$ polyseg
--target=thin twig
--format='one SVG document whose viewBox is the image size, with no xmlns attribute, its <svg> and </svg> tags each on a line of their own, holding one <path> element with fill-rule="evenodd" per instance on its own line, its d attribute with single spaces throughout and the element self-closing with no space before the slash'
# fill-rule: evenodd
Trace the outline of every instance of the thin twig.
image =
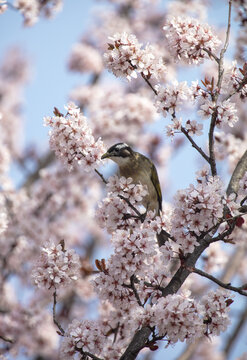
<svg viewBox="0 0 247 360">
<path fill-rule="evenodd" d="M 57 326 L 59 330 L 61 335 L 64 336 L 65 332 L 64 330 L 58 321 L 57 322 L 56 315 L 56 311 L 57 297 L 56 288 L 53 294 L 53 321 L 56 326 Z"/>
<path fill-rule="evenodd" d="M 1 335 L 0 334 L 0 339 L 6 342 L 13 344 L 15 342 L 13 340 L 5 337 Z"/>
<path fill-rule="evenodd" d="M 137 301 L 138 305 L 142 307 L 144 307 L 144 306 L 141 301 L 137 290 L 135 286 L 135 277 L 133 274 L 130 278 L 131 288 L 132 289 Z"/>
<path fill-rule="evenodd" d="M 207 48 L 203 48 L 203 49 L 209 56 L 214 58 L 215 61 L 219 64 L 220 59 L 214 54 L 209 50 Z"/>
<path fill-rule="evenodd" d="M 221 49 L 220 56 L 218 63 L 218 72 L 217 91 L 216 93 L 212 95 L 212 99 L 215 103 L 217 105 L 217 101 L 219 96 L 222 83 L 224 70 L 223 65 L 224 56 L 228 46 L 229 42 L 231 23 L 231 14 L 232 0 L 229 0 L 228 17 L 228 21 L 225 42 L 223 48 Z M 217 117 L 217 107 L 216 107 L 212 115 L 211 120 L 209 134 L 209 153 L 211 172 L 213 176 L 217 175 L 217 171 L 215 158 L 214 147 L 214 133 Z"/>
<path fill-rule="evenodd" d="M 105 184 L 107 184 L 107 181 L 101 173 L 96 169 L 93 170 L 100 176 L 100 177 Z"/>
<path fill-rule="evenodd" d="M 156 90 L 152 85 L 148 78 L 141 72 L 141 75 L 142 77 L 145 81 L 155 94 L 155 95 L 159 95 L 158 94 Z"/>
<path fill-rule="evenodd" d="M 206 154 L 195 142 L 189 134 L 187 130 L 182 126 L 181 128 L 181 132 L 185 135 L 192 145 L 192 147 L 194 147 L 202 156 L 208 163 L 210 163 L 210 159 Z"/>
<path fill-rule="evenodd" d="M 85 359 L 87 358 L 85 357 L 89 357 L 94 360 L 104 360 L 96 356 L 89 352 L 85 351 L 84 352 L 82 348 L 77 348 L 79 347 L 75 346 L 75 350 L 77 351 L 84 356 L 82 359 L 86 358 Z"/>
<path fill-rule="evenodd" d="M 129 199 L 119 194 L 118 193 L 118 197 L 126 202 L 133 211 L 137 214 L 138 218 L 140 218 L 140 221 L 143 217 L 143 214 L 140 213 L 138 209 L 133 206 L 129 200 Z"/>
<path fill-rule="evenodd" d="M 227 101 L 229 99 L 234 95 L 240 91 L 247 83 L 247 76 L 245 76 L 242 80 L 239 85 L 233 92 L 226 96 L 226 98 L 222 101 Z"/>
<path fill-rule="evenodd" d="M 221 287 L 238 293 L 244 296 L 247 296 L 247 291 L 242 289 L 244 289 L 247 288 L 247 284 L 242 285 L 244 286 L 238 287 L 233 286 L 229 283 L 225 283 L 213 276 L 201 270 L 194 267 L 195 268 L 189 268 L 190 271 L 208 279 L 212 281 Z"/>
<path fill-rule="evenodd" d="M 217 174 L 216 162 L 215 158 L 214 147 L 214 131 L 216 123 L 217 115 L 217 108 L 216 108 L 213 113 L 211 119 L 210 127 L 209 132 L 209 160 L 212 176 L 216 176 Z"/>
</svg>

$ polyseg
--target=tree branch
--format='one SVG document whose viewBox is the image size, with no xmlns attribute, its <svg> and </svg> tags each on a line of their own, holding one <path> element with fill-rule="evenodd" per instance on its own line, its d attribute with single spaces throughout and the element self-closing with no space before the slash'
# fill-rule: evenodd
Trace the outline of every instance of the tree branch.
<svg viewBox="0 0 247 360">
<path fill-rule="evenodd" d="M 105 184 L 107 184 L 107 180 L 104 178 L 103 174 L 102 174 L 96 169 L 93 170 L 99 175 L 99 176 Z"/>
<path fill-rule="evenodd" d="M 56 311 L 57 297 L 56 288 L 53 294 L 53 321 L 56 326 L 57 326 L 59 330 L 61 335 L 64 336 L 65 332 L 64 330 L 58 321 L 57 322 L 56 315 Z"/>
<path fill-rule="evenodd" d="M 181 132 L 185 135 L 190 142 L 192 146 L 193 147 L 199 152 L 206 161 L 210 164 L 210 159 L 202 149 L 197 145 L 193 139 L 189 134 L 187 130 L 182 126 L 181 128 Z"/>
<path fill-rule="evenodd" d="M 194 267 L 194 268 L 187 269 L 190 270 L 192 272 L 202 276 L 212 281 L 221 287 L 238 293 L 244 296 L 247 296 L 247 291 L 242 289 L 244 289 L 247 288 L 247 284 L 242 285 L 244 286 L 238 287 L 233 286 L 229 283 L 225 283 L 213 276 L 201 270 Z"/>
<path fill-rule="evenodd" d="M 76 345 L 75 350 L 77 351 L 84 356 L 82 359 L 88 359 L 85 357 L 89 357 L 93 360 L 104 360 L 96 356 L 89 352 L 85 351 L 84 352 L 82 348 L 78 348 Z"/>
<path fill-rule="evenodd" d="M 246 171 L 247 173 L 247 149 L 239 161 L 233 173 L 228 186 L 226 193 L 229 195 L 232 193 L 233 193 L 237 194 L 239 187 L 239 182 L 243 177 L 245 173 Z"/>
<path fill-rule="evenodd" d="M 0 334 L 0 339 L 6 342 L 13 344 L 15 342 L 13 340 L 5 337 L 1 335 Z"/>
<path fill-rule="evenodd" d="M 215 103 L 216 106 L 219 95 L 223 79 L 224 68 L 223 67 L 224 56 L 228 46 L 229 42 L 231 23 L 231 14 L 232 0 L 229 0 L 228 17 L 228 21 L 225 42 L 223 48 L 221 49 L 219 61 L 217 61 L 218 65 L 218 74 L 217 89 L 217 93 L 213 95 L 212 94 L 212 99 Z M 214 150 L 214 131 L 216 123 L 217 117 L 217 109 L 216 107 L 212 115 L 211 120 L 209 134 L 209 153 L 211 172 L 213 176 L 217 175 L 217 171 Z"/>
</svg>

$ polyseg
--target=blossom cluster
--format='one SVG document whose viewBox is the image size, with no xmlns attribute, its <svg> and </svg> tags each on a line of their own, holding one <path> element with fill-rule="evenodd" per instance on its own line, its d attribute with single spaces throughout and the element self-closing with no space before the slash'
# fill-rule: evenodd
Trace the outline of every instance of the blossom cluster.
<svg viewBox="0 0 247 360">
<path fill-rule="evenodd" d="M 203 305 L 204 309 L 204 319 L 205 329 L 204 333 L 208 335 L 218 335 L 226 330 L 230 322 L 228 315 L 229 309 L 229 305 L 234 301 L 230 297 L 230 292 L 223 289 L 217 289 L 219 290 L 210 291 L 207 295 L 203 296 L 202 301 L 201 301 Z"/>
<path fill-rule="evenodd" d="M 83 167 L 87 171 L 98 165 L 101 161 L 101 157 L 105 151 L 104 145 L 101 139 L 95 140 L 92 134 L 92 130 L 88 125 L 87 119 L 73 103 L 71 103 L 66 107 L 68 115 L 64 116 L 55 109 L 55 117 L 45 117 L 44 120 L 45 126 L 49 126 L 53 129 L 49 131 L 50 139 L 50 146 L 60 160 L 62 161 L 69 171 L 78 165 Z"/>
<path fill-rule="evenodd" d="M 143 143 L 143 128 L 146 124 L 154 122 L 157 118 L 157 114 L 152 100 L 144 94 L 123 91 L 119 86 L 109 87 L 105 86 L 103 87 L 95 85 L 93 86 L 82 86 L 75 89 L 71 94 L 71 99 L 77 103 L 82 107 L 86 107 L 93 126 L 93 133 L 97 136 L 102 136 L 103 139 L 110 144 L 117 141 L 121 141 L 136 144 L 138 147 L 138 142 Z M 140 138 L 140 133 L 142 134 L 142 138 Z M 149 134 L 149 139 L 152 137 Z"/>
<path fill-rule="evenodd" d="M 206 100 L 200 107 L 200 111 L 199 109 L 198 114 L 203 118 L 207 118 L 213 114 L 216 110 L 216 127 L 221 128 L 223 124 L 225 124 L 231 127 L 233 127 L 238 120 L 237 111 L 236 106 L 235 108 L 235 103 L 231 102 L 228 100 L 221 102 L 219 102 L 217 106 L 214 101 L 208 100 Z"/>
<path fill-rule="evenodd" d="M 171 233 L 174 237 L 184 253 L 191 253 L 196 245 L 198 245 L 197 238 L 201 233 L 210 230 L 213 226 L 217 224 L 219 218 L 223 217 L 223 212 L 224 204 L 222 199 L 223 191 L 223 185 L 219 178 L 208 176 L 199 180 L 196 186 L 192 184 L 186 190 L 179 190 L 175 196 L 175 207 L 172 219 L 172 228 Z"/>
<path fill-rule="evenodd" d="M 25 26 L 31 26 L 35 24 L 38 20 L 39 17 L 41 13 L 46 17 L 51 17 L 55 13 L 61 11 L 63 3 L 62 0 L 50 0 L 43 2 L 41 2 L 37 0 L 15 0 L 14 5 L 15 8 L 20 11 L 24 18 L 24 22 Z M 3 9 L 6 10 L 6 8 Z"/>
<path fill-rule="evenodd" d="M 74 281 L 78 279 L 80 266 L 79 257 L 74 250 L 65 250 L 63 244 L 54 245 L 56 244 L 52 243 L 41 248 L 41 253 L 39 258 L 37 262 L 34 266 L 32 272 L 32 276 L 34 284 L 41 288 L 49 289 L 53 288 L 54 289 L 63 286 L 65 286 Z"/>
<path fill-rule="evenodd" d="M 201 336 L 202 330 L 202 321 L 200 317 L 200 308 L 198 304 L 192 299 L 176 294 L 174 295 L 168 295 L 167 297 L 159 299 L 157 303 L 153 306 L 152 311 L 152 315 L 151 326 L 157 326 L 158 331 L 159 335 L 166 335 L 170 343 L 175 343 L 179 341 L 188 341 L 186 342 L 194 341 L 196 338 Z"/>
<path fill-rule="evenodd" d="M 115 76 L 120 77 L 126 77 L 129 81 L 133 78 L 137 78 L 137 73 L 141 73 L 148 78 L 152 77 L 159 79 L 163 74 L 166 70 L 166 68 L 163 62 L 162 58 L 155 56 L 152 46 L 148 45 L 142 50 L 142 43 L 139 43 L 135 35 L 124 32 L 123 34 L 117 33 L 112 37 L 108 38 L 112 41 L 107 45 L 109 46 L 107 52 L 104 53 L 104 62 L 106 66 Z"/>
<path fill-rule="evenodd" d="M 112 241 L 115 251 L 111 256 L 107 262 L 106 267 L 94 281 L 95 292 L 96 291 L 102 300 L 109 300 L 116 308 L 125 309 L 129 307 L 130 303 L 136 304 L 136 299 L 133 290 L 130 285 L 131 276 L 138 276 L 143 280 L 152 273 L 152 266 L 158 247 L 156 237 L 156 233 L 144 225 L 137 229 L 131 232 L 128 230 L 119 230 L 114 233 L 112 237 Z M 143 300 L 145 296 L 145 293 L 143 290 L 141 297 Z"/>
<path fill-rule="evenodd" d="M 172 114 L 178 111 L 180 111 L 182 106 L 187 104 L 188 102 L 192 100 L 191 95 L 191 91 L 186 81 L 180 83 L 176 80 L 169 84 L 163 86 L 159 84 L 154 87 L 157 93 L 156 97 L 156 101 L 155 105 L 158 111 L 162 113 L 166 117 L 168 113 Z"/>
<path fill-rule="evenodd" d="M 226 70 L 224 74 L 222 86 L 222 91 L 227 94 L 232 93 L 236 92 L 234 91 L 239 91 L 239 95 L 242 100 L 246 99 L 247 93 L 247 89 L 246 76 L 247 68 L 246 63 L 243 67 L 243 69 L 239 69 L 237 66 L 237 62 L 233 61 L 231 65 Z M 240 85 L 243 84 L 243 86 Z"/>
<path fill-rule="evenodd" d="M 99 204 L 98 209 L 96 213 L 97 220 L 100 225 L 101 226 L 107 229 L 110 233 L 118 229 L 122 229 L 123 228 L 127 229 L 130 225 L 134 226 L 136 219 L 135 220 L 136 213 L 129 205 L 127 201 L 129 200 L 132 205 L 137 208 L 141 205 L 143 200 L 148 193 L 147 187 L 140 184 L 134 184 L 132 178 L 119 177 L 115 175 L 109 178 L 107 186 L 108 193 L 106 198 Z"/>
<path fill-rule="evenodd" d="M 103 69 L 103 67 L 102 58 L 100 54 L 93 46 L 83 43 L 78 43 L 73 46 L 69 61 L 69 66 L 70 70 L 75 71 L 82 73 L 87 72 L 91 72 L 97 74 L 99 74 Z"/>
<path fill-rule="evenodd" d="M 211 27 L 207 24 L 201 24 L 197 19 L 193 19 L 188 17 L 172 17 L 163 28 L 165 31 L 171 53 L 176 59 L 181 60 L 189 64 L 193 63 L 197 64 L 202 63 L 205 59 L 209 58 L 208 52 L 213 53 L 219 46 L 221 42 L 213 33 Z"/>
</svg>

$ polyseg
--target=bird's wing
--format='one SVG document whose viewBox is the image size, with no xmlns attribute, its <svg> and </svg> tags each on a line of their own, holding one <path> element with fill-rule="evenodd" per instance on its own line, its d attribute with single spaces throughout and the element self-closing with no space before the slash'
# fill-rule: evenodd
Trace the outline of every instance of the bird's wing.
<svg viewBox="0 0 247 360">
<path fill-rule="evenodd" d="M 151 180 L 154 186 L 157 193 L 157 196 L 159 204 L 159 210 L 162 211 L 162 194 L 160 186 L 160 184 L 156 168 L 155 168 L 154 164 L 152 164 L 151 173 Z"/>
</svg>

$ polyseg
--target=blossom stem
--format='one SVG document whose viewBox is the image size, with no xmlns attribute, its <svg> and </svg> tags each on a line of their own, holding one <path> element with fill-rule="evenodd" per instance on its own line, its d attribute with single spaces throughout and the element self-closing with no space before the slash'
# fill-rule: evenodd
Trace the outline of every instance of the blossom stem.
<svg viewBox="0 0 247 360">
<path fill-rule="evenodd" d="M 233 286 L 229 283 L 225 283 L 213 276 L 197 268 L 193 267 L 194 268 L 188 268 L 189 271 L 195 273 L 208 279 L 212 281 L 220 286 L 224 288 L 238 293 L 244 296 L 247 296 L 247 291 L 243 289 L 247 288 L 247 284 L 242 285 L 244 286 L 237 287 Z"/>
<path fill-rule="evenodd" d="M 89 357 L 90 358 L 93 360 L 104 360 L 94 355 L 93 354 L 86 351 L 83 351 L 82 349 L 75 346 L 75 350 L 79 352 L 79 353 L 83 355 L 83 358 L 82 359 Z"/>
<path fill-rule="evenodd" d="M 6 342 L 13 344 L 15 342 L 13 340 L 5 337 L 1 335 L 0 334 L 0 339 Z"/>
<path fill-rule="evenodd" d="M 135 275 L 132 275 L 130 278 L 131 288 L 133 291 L 139 306 L 144 307 L 144 306 L 141 301 L 139 295 L 135 286 Z"/>
<path fill-rule="evenodd" d="M 219 64 L 220 59 L 214 54 L 209 50 L 207 48 L 203 48 L 203 49 L 209 56 L 214 58 L 215 61 Z"/>
<path fill-rule="evenodd" d="M 205 153 L 195 142 L 189 134 L 187 130 L 182 126 L 181 127 L 181 131 L 187 138 L 190 142 L 192 146 L 193 147 L 197 150 L 208 163 L 210 163 L 210 159 Z"/>
<path fill-rule="evenodd" d="M 240 91 L 247 83 L 247 76 L 244 76 L 244 77 L 237 88 L 224 99 L 223 101 L 227 101 L 229 99 L 234 95 Z"/>
<path fill-rule="evenodd" d="M 56 311 L 57 297 L 56 288 L 53 294 L 53 320 L 54 324 L 58 327 L 61 336 L 64 336 L 65 332 L 64 330 L 58 321 L 57 322 L 56 315 Z"/>
<path fill-rule="evenodd" d="M 223 79 L 224 68 L 223 66 L 224 56 L 228 46 L 229 42 L 231 23 L 231 16 L 232 0 L 229 0 L 228 17 L 228 21 L 225 42 L 223 48 L 221 49 L 220 56 L 218 63 L 218 70 L 217 93 L 213 94 L 212 96 L 212 100 L 217 104 L 218 97 L 220 93 L 222 83 Z M 217 171 L 214 150 L 214 131 L 216 123 L 217 115 L 217 106 L 212 114 L 209 133 L 209 150 L 210 162 L 211 172 L 213 176 L 217 176 Z"/>
<path fill-rule="evenodd" d="M 105 184 L 107 184 L 107 180 L 104 178 L 103 174 L 102 174 L 96 169 L 94 169 L 94 170 L 100 177 Z"/>
<path fill-rule="evenodd" d="M 145 81 L 155 94 L 156 95 L 158 95 L 158 93 L 154 87 L 152 85 L 148 78 L 142 73 L 141 74 L 142 77 Z"/>
</svg>

